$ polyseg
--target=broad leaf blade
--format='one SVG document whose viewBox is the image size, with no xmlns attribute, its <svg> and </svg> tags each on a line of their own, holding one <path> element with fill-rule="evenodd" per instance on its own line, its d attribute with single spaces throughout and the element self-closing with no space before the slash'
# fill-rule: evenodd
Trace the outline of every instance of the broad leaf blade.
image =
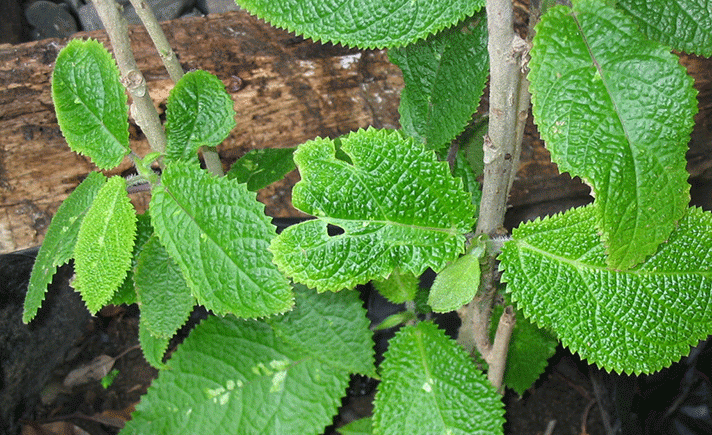
<svg viewBox="0 0 712 435">
<path fill-rule="evenodd" d="M 384 434 L 444 434 L 463 435 L 476 433 L 503 434 L 504 412 L 501 398 L 487 380 L 484 374 L 477 369 L 472 360 L 457 343 L 450 339 L 432 323 L 424 322 L 417 325 L 402 328 L 390 342 L 381 367 L 382 379 L 374 402 L 373 433 L 377 435 Z"/>
<path fill-rule="evenodd" d="M 28 323 L 34 318 L 44 299 L 47 288 L 58 267 L 68 262 L 73 256 L 74 248 L 81 223 L 99 191 L 106 182 L 106 177 L 98 172 L 91 172 L 87 177 L 67 198 L 58 209 L 47 230 L 44 241 L 38 252 L 32 271 L 24 304 L 23 322 Z"/>
<path fill-rule="evenodd" d="M 231 167 L 226 176 L 231 179 L 235 179 L 239 182 L 247 184 L 248 191 L 256 191 L 265 187 L 281 179 L 288 173 L 296 168 L 292 157 L 296 148 L 266 148 L 252 150 L 235 162 Z"/>
<path fill-rule="evenodd" d="M 314 357 L 331 363 L 349 372 L 375 377 L 373 342 L 369 329 L 369 322 L 357 292 L 326 293 L 317 296 L 312 290 L 301 286 L 297 287 L 300 304 L 284 315 L 268 321 L 279 338 L 295 348 L 299 348 Z M 312 316 L 318 316 L 320 322 L 315 322 Z M 362 352 L 354 353 L 354 349 L 361 349 Z M 309 302 L 309 307 L 305 306 Z"/>
<path fill-rule="evenodd" d="M 267 251 L 270 241 L 276 233 L 268 218 L 264 214 L 264 206 L 256 201 L 254 193 L 247 190 L 245 185 L 225 178 L 216 178 L 201 170 L 196 164 L 176 162 L 167 166 L 161 178 L 161 184 L 154 187 L 150 207 L 154 228 L 163 246 L 179 266 L 189 287 L 199 303 L 219 314 L 232 313 L 240 317 L 250 318 L 266 316 L 287 311 L 292 305 L 292 293 L 289 284 L 272 262 L 271 254 Z"/>
<path fill-rule="evenodd" d="M 434 312 L 443 313 L 456 310 L 471 301 L 477 292 L 480 284 L 481 269 L 479 256 L 468 253 L 451 263 L 437 275 L 429 292 L 428 304 Z"/>
<path fill-rule="evenodd" d="M 161 245 L 158 239 L 154 234 L 145 244 L 140 254 L 135 271 L 136 291 L 141 310 L 141 322 L 156 338 L 171 338 L 176 332 L 187 320 L 196 302 L 185 281 L 179 268 Z"/>
<path fill-rule="evenodd" d="M 119 176 L 113 176 L 100 189 L 81 223 L 74 248 L 75 270 L 75 278 L 72 285 L 81 295 L 91 313 L 96 313 L 103 305 L 109 301 L 125 278 L 131 263 L 136 231 L 136 214 L 127 194 L 125 180 Z"/>
<path fill-rule="evenodd" d="M 166 157 L 170 160 L 188 160 L 195 159 L 198 148 L 202 146 L 214 147 L 220 144 L 229 134 L 236 124 L 235 118 L 234 104 L 223 83 L 216 76 L 201 70 L 197 70 L 186 74 L 179 80 L 171 91 L 166 105 L 166 132 L 167 140 Z"/>
<path fill-rule="evenodd" d="M 645 34 L 652 39 L 671 45 L 674 49 L 707 57 L 712 56 L 712 1 L 704 0 L 617 0 L 616 5 L 628 13 Z"/>
<path fill-rule="evenodd" d="M 52 77 L 52 96 L 59 125 L 68 144 L 73 151 L 88 156 L 101 169 L 111 169 L 119 165 L 125 156 L 130 152 L 129 143 L 127 95 L 120 81 L 118 68 L 110 54 L 98 41 L 90 39 L 85 41 L 74 39 L 59 54 Z"/>
<path fill-rule="evenodd" d="M 383 280 L 398 266 L 402 271 L 419 275 L 428 267 L 438 271 L 464 251 L 464 234 L 469 232 L 473 224 L 474 208 L 469 194 L 463 191 L 461 180 L 451 177 L 446 163 L 437 161 L 433 152 L 426 151 L 411 139 L 404 139 L 398 132 L 370 129 L 352 133 L 340 139 L 341 149 L 350 162 L 337 158 L 334 140 L 318 139 L 301 145 L 295 155 L 302 179 L 293 190 L 293 203 L 296 208 L 320 218 L 289 227 L 273 240 L 270 248 L 275 255 L 274 261 L 288 276 L 320 291 L 337 291 L 376 279 Z M 333 237 L 328 235 L 327 223 L 343 228 L 344 233 Z"/>
<path fill-rule="evenodd" d="M 401 126 L 407 134 L 426 144 L 428 149 L 439 149 L 448 145 L 465 127 L 478 107 L 489 71 L 487 44 L 487 22 L 484 14 L 478 14 L 473 20 L 469 20 L 461 25 L 445 30 L 422 41 L 400 48 L 388 50 L 389 59 L 402 69 L 405 86 L 401 94 L 399 109 Z"/>
<path fill-rule="evenodd" d="M 330 424 L 348 384 L 352 362 L 372 353 L 372 343 L 364 310 L 356 294 L 345 292 L 334 295 L 320 295 L 308 290 L 298 291 L 295 311 L 286 318 L 272 318 L 270 322 L 211 317 L 195 328 L 169 361 L 171 370 L 161 371 L 121 434 L 260 434 L 303 435 L 323 433 L 324 426 Z M 334 332 L 346 345 L 342 345 L 345 352 L 333 359 L 331 354 L 320 355 L 324 342 L 331 343 Z M 339 318 L 338 327 L 330 324 L 335 318 Z"/>
<path fill-rule="evenodd" d="M 424 38 L 456 23 L 480 10 L 486 3 L 481 0 L 455 0 L 444 2 L 437 0 L 421 0 L 416 2 L 409 0 L 367 0 L 358 2 L 341 0 L 303 0 L 299 1 L 283 0 L 236 0 L 240 6 L 276 27 L 283 28 L 316 41 L 330 42 L 363 48 L 377 48 L 402 46 Z"/>
<path fill-rule="evenodd" d="M 594 207 L 588 206 L 524 225 L 513 231 L 513 240 L 506 244 L 500 257 L 508 290 L 522 312 L 539 326 L 553 330 L 563 344 L 593 363 L 608 370 L 630 373 L 647 373 L 657 371 L 688 354 L 691 346 L 712 333 L 712 268 L 709 260 L 712 256 L 712 214 L 694 208 L 689 209 L 677 228 L 650 258 L 632 270 L 620 271 L 606 264 L 604 249 L 593 226 L 596 216 Z"/>
<path fill-rule="evenodd" d="M 598 206 L 596 224 L 608 249 L 610 266 L 622 269 L 630 268 L 644 260 L 666 239 L 684 213 L 689 200 L 685 155 L 696 109 L 695 91 L 692 86 L 692 80 L 668 49 L 643 37 L 630 19 L 597 1 L 578 1 L 574 10 L 564 7 L 551 8 L 538 26 L 533 48 L 530 75 L 534 117 L 554 161 L 561 170 L 581 177 L 592 186 Z"/>
</svg>

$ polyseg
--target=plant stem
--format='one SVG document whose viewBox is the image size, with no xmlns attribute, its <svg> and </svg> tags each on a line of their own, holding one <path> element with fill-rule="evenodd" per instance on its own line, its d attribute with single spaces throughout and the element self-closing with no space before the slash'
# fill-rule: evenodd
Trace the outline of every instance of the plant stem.
<svg viewBox="0 0 712 435">
<path fill-rule="evenodd" d="M 176 82 L 182 78 L 184 74 L 182 67 L 178 61 L 176 56 L 166 37 L 151 8 L 144 0 L 130 0 L 140 19 L 147 31 L 154 44 L 163 63 L 171 79 Z"/>
<path fill-rule="evenodd" d="M 220 176 L 224 175 L 222 164 L 220 160 L 218 152 L 217 153 L 216 148 L 204 146 L 200 147 L 200 151 L 203 157 L 207 170 L 212 174 L 216 176 Z"/>
<path fill-rule="evenodd" d="M 512 306 L 506 306 L 500 318 L 493 345 L 490 354 L 490 359 L 492 362 L 489 366 L 487 375 L 490 382 L 496 389 L 500 390 L 502 386 L 506 365 L 506 361 L 509 345 L 515 322 L 515 314 Z"/>
<path fill-rule="evenodd" d="M 489 127 L 484 142 L 484 173 L 483 192 L 475 234 L 486 234 L 492 237 L 504 234 L 503 226 L 508 197 L 518 166 L 521 144 L 529 106 L 529 95 L 521 60 L 526 56 L 528 44 L 514 32 L 512 0 L 487 0 L 486 6 L 488 23 L 490 67 Z M 473 301 L 457 311 L 463 321 L 458 340 L 469 352 L 476 348 L 489 365 L 488 379 L 497 389 L 501 386 L 509 343 L 514 324 L 514 313 L 511 307 L 506 307 L 499 323 L 493 346 L 489 337 L 489 330 L 492 308 L 497 291 L 496 254 L 489 251 L 482 277 L 481 290 Z"/>
<path fill-rule="evenodd" d="M 177 58 L 151 8 L 144 0 L 130 0 L 154 44 L 159 55 L 169 75 L 175 84 L 184 76 L 184 72 Z M 220 160 L 219 155 L 214 147 L 201 147 L 200 151 L 203 156 L 208 171 L 217 176 L 222 176 L 224 173 Z"/>
<path fill-rule="evenodd" d="M 119 12 L 119 7 L 114 0 L 92 0 L 110 39 L 118 66 L 122 76 L 122 82 L 132 96 L 131 114 L 146 136 L 151 148 L 155 151 L 163 153 L 166 147 L 166 137 L 157 112 L 147 88 L 145 79 L 138 68 L 132 52 L 128 35 L 128 28 L 126 22 Z"/>
</svg>

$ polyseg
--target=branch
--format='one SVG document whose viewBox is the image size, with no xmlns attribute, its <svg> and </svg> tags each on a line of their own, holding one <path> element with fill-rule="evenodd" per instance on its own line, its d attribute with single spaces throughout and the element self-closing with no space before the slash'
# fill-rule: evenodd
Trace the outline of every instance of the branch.
<svg viewBox="0 0 712 435">
<path fill-rule="evenodd" d="M 132 96 L 131 114 L 146 136 L 151 147 L 155 151 L 163 153 L 166 147 L 166 137 L 157 112 L 152 100 L 148 92 L 145 79 L 138 68 L 130 46 L 130 42 L 128 38 L 128 28 L 126 22 L 119 12 L 118 6 L 114 0 L 92 0 L 110 39 L 117 64 L 122 75 L 122 82 Z"/>
<path fill-rule="evenodd" d="M 492 362 L 489 364 L 487 376 L 491 384 L 498 390 L 502 387 L 504 374 L 506 366 L 506 361 L 511 337 L 515 324 L 515 314 L 512 306 L 506 306 L 500 318 L 493 345 L 489 356 Z"/>
<path fill-rule="evenodd" d="M 144 0 L 130 0 L 153 43 L 166 69 L 174 83 L 178 82 L 185 74 L 177 58 L 151 8 Z M 208 171 L 217 176 L 222 176 L 224 173 L 218 153 L 214 147 L 201 147 L 200 151 L 202 155 Z"/>
<path fill-rule="evenodd" d="M 142 0 L 130 0 L 140 19 L 147 31 L 156 48 L 161 59 L 166 69 L 174 83 L 181 79 L 184 74 L 182 67 L 178 61 L 176 56 L 156 18 L 149 4 Z"/>
<path fill-rule="evenodd" d="M 514 32 L 512 0 L 487 0 L 486 6 L 488 23 L 490 66 L 489 128 L 484 141 L 484 172 L 483 191 L 475 234 L 484 234 L 495 237 L 505 233 L 503 226 L 509 193 L 518 167 L 522 140 L 530 102 L 524 67 L 529 45 Z M 488 256 L 482 277 L 481 290 L 472 302 L 458 310 L 462 323 L 458 340 L 470 353 L 476 348 L 491 368 L 487 376 L 495 387 L 501 386 L 509 343 L 514 321 L 513 313 L 509 306 L 500 320 L 500 325 L 493 345 L 488 337 L 492 308 L 497 289 L 496 262 L 496 253 L 488 250 Z"/>
</svg>

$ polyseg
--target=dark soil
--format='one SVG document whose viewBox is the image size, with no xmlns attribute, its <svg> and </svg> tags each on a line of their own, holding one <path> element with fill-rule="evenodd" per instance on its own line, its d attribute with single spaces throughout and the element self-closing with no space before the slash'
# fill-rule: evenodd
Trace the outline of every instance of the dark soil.
<svg viewBox="0 0 712 435">
<path fill-rule="evenodd" d="M 42 385 L 27 385 L 28 390 L 36 389 L 38 393 L 26 399 L 16 427 L 26 434 L 49 434 L 48 429 L 62 427 L 57 433 L 70 433 L 67 428 L 75 426 L 92 435 L 104 435 L 117 433 L 158 372 L 144 360 L 140 349 L 134 347 L 138 344 L 138 310 L 135 306 L 106 308 L 87 322 L 80 337 L 68 347 L 59 365 L 53 369 Z M 521 398 L 511 393 L 506 393 L 507 415 L 506 434 L 529 435 L 544 434 L 549 426 L 555 429 L 552 433 L 561 435 L 604 434 L 601 417 L 586 366 L 563 349 L 552 358 L 551 366 L 536 385 Z M 376 384 L 373 380 L 354 379 L 341 411 L 335 418 L 335 427 L 369 414 Z M 112 368 L 119 373 L 106 389 L 97 378 L 71 388 L 62 387 L 62 382 L 70 372 L 102 356 L 117 357 Z M 204 315 L 196 314 L 193 325 Z"/>
</svg>

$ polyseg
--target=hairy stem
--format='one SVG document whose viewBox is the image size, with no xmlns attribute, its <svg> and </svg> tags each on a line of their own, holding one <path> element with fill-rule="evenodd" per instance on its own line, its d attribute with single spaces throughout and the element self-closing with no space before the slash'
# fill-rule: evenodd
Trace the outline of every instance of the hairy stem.
<svg viewBox="0 0 712 435">
<path fill-rule="evenodd" d="M 140 19 L 147 31 L 156 48 L 161 59 L 171 79 L 176 82 L 183 77 L 184 72 L 177 58 L 151 8 L 144 0 L 130 0 Z"/>
<path fill-rule="evenodd" d="M 145 79 L 138 68 L 132 52 L 128 35 L 128 28 L 126 22 L 119 12 L 119 7 L 114 0 L 92 0 L 109 37 L 117 63 L 122 76 L 122 82 L 132 96 L 131 114 L 146 136 L 151 148 L 155 151 L 163 153 L 166 147 L 166 137 L 157 112 L 147 88 Z"/>
<path fill-rule="evenodd" d="M 484 173 L 483 192 L 475 234 L 486 234 L 492 237 L 504 234 L 503 226 L 509 193 L 518 167 L 521 144 L 529 106 L 529 96 L 524 67 L 528 44 L 514 32 L 512 0 L 486 0 L 489 38 L 488 47 L 490 60 L 489 130 L 484 142 Z M 501 319 L 493 344 L 488 336 L 492 309 L 497 290 L 496 254 L 488 252 L 487 265 L 482 276 L 481 290 L 475 299 L 458 311 L 463 321 L 458 340 L 469 351 L 477 350 L 491 367 L 487 377 L 498 389 L 501 385 L 510 338 L 514 324 L 514 313 L 511 307 L 507 307 Z"/>
</svg>

